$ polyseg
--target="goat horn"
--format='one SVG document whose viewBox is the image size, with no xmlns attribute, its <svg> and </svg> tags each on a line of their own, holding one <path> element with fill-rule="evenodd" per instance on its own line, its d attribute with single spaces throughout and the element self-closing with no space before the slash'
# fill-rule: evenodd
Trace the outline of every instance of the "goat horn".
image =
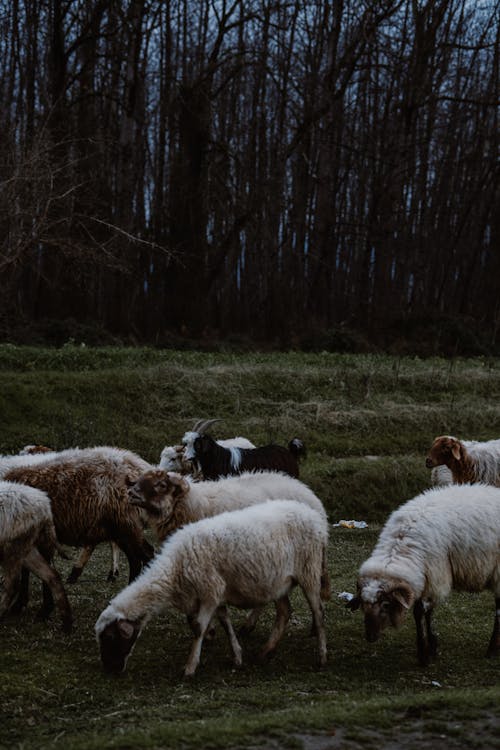
<svg viewBox="0 0 500 750">
<path fill-rule="evenodd" d="M 207 428 L 213 424 L 222 420 L 219 418 L 214 419 L 204 420 L 199 420 L 193 427 L 193 432 L 198 432 L 200 435 L 206 432 Z"/>
</svg>

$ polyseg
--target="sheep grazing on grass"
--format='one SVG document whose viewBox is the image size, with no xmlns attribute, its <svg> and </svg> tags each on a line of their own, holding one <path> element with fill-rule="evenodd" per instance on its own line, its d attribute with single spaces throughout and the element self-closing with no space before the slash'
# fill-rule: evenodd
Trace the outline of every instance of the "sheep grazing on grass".
<svg viewBox="0 0 500 750">
<path fill-rule="evenodd" d="M 287 448 L 273 444 L 254 448 L 224 447 L 218 443 L 215 439 L 206 433 L 208 426 L 218 420 L 207 420 L 194 426 L 197 428 L 184 434 L 182 443 L 186 446 L 184 456 L 192 462 L 196 470 L 200 472 L 205 480 L 214 480 L 224 476 L 239 474 L 248 471 L 280 471 L 295 477 L 299 477 L 299 459 L 306 456 L 305 446 L 299 438 L 295 438 L 290 441 Z"/>
<path fill-rule="evenodd" d="M 384 628 L 390 625 L 397 627 L 401 625 L 407 612 L 412 606 L 417 631 L 417 653 L 420 664 L 427 665 L 437 654 L 437 640 L 432 628 L 431 620 L 434 608 L 454 590 L 478 592 L 488 589 L 493 590 L 496 600 L 496 611 L 493 632 L 487 652 L 487 656 L 496 656 L 500 649 L 500 490 L 490 486 L 480 484 L 459 486 L 453 485 L 429 490 L 409 501 L 391 514 L 381 533 L 373 553 L 360 567 L 357 594 L 348 605 L 352 609 L 360 608 L 364 611 L 366 639 L 371 642 L 376 641 Z"/>
<path fill-rule="evenodd" d="M 328 520 L 323 504 L 310 488 L 299 480 L 277 472 L 264 472 L 248 473 L 222 479 L 216 482 L 210 481 L 191 483 L 176 473 L 153 469 L 144 474 L 136 482 L 128 481 L 130 502 L 145 510 L 159 540 L 164 540 L 177 529 L 190 523 L 228 511 L 233 511 L 270 500 L 278 500 L 285 497 L 302 503 L 314 509 L 319 515 L 326 530 L 328 530 Z M 327 548 L 325 544 L 323 557 L 321 597 L 327 601 L 330 597 L 330 584 L 327 561 Z M 242 632 L 249 633 L 254 628 L 259 616 L 259 610 L 255 609 L 248 617 Z"/>
<path fill-rule="evenodd" d="M 160 469 L 150 469 L 135 481 L 128 479 L 130 502 L 144 510 L 159 540 L 164 540 L 176 530 L 185 525 L 227 511 L 237 510 L 269 500 L 286 498 L 303 503 L 314 509 L 320 516 L 327 529 L 328 521 L 325 509 L 321 501 L 309 487 L 299 480 L 277 472 L 249 472 L 236 476 L 228 477 L 215 481 L 192 483 L 174 472 L 167 472 Z M 329 583 L 325 549 L 324 582 L 324 596 L 328 598 Z"/>
<path fill-rule="evenodd" d="M 14 457 L 8 456 L 0 457 L 0 476 L 4 475 L 12 468 L 17 468 L 21 466 L 44 463 L 48 460 L 58 457 L 65 459 L 75 456 L 79 457 L 89 453 L 94 454 L 99 453 L 110 457 L 115 460 L 122 461 L 124 465 L 128 467 L 135 476 L 151 466 L 136 454 L 130 451 L 109 446 L 100 446 L 86 449 L 72 448 L 61 451 L 57 451 L 42 445 L 27 445 Z M 79 579 L 95 548 L 95 545 L 86 545 L 81 550 L 67 579 L 67 583 L 74 583 Z M 111 567 L 107 576 L 107 581 L 114 581 L 119 575 L 119 546 L 114 542 L 110 542 L 111 554 Z M 19 460 L 19 456 L 24 456 L 24 459 Z M 9 459 L 15 458 L 14 463 Z M 82 455 L 82 450 L 86 452 Z"/>
<path fill-rule="evenodd" d="M 13 604 L 18 593 L 23 566 L 40 578 L 51 591 L 61 616 L 63 629 L 66 633 L 71 631 L 73 621 L 70 606 L 59 575 L 46 558 L 51 556 L 57 545 L 51 510 L 50 500 L 46 493 L 28 486 L 4 481 L 0 481 L 0 561 L 4 569 L 3 593 L 0 599 L 0 616 L 4 615 Z M 40 613 L 41 618 L 48 615 L 44 606 Z"/>
<path fill-rule="evenodd" d="M 450 481 L 456 484 L 474 483 L 479 482 L 500 486 L 500 440 L 492 440 L 484 442 L 468 441 L 461 441 L 451 436 L 440 436 L 435 439 L 426 459 L 426 466 L 434 471 L 441 465 L 445 465 L 452 475 Z"/>
<path fill-rule="evenodd" d="M 260 607 L 274 601 L 277 606 L 277 615 L 270 637 L 260 653 L 260 659 L 272 655 L 283 634 L 291 612 L 288 594 L 295 585 L 300 586 L 311 608 L 317 632 L 321 667 L 325 664 L 327 654 L 322 605 L 320 595 L 323 551 L 327 541 L 327 532 L 322 519 L 315 510 L 294 501 L 285 500 L 265 503 L 220 515 L 191 524 L 178 531 L 164 545 L 161 552 L 137 579 L 115 597 L 99 617 L 95 627 L 104 669 L 110 672 L 122 672 L 138 637 L 150 618 L 164 609 L 173 607 L 187 614 L 195 636 L 184 673 L 186 677 L 193 675 L 199 663 L 203 638 L 214 615 L 218 615 L 225 627 L 232 647 L 235 664 L 240 666 L 242 652 L 226 611 L 226 605 L 242 608 Z"/>
<path fill-rule="evenodd" d="M 6 475 L 5 479 L 32 486 L 47 492 L 51 500 L 51 506 L 57 537 L 61 543 L 78 547 L 93 547 L 102 541 L 114 541 L 127 556 L 131 580 L 138 575 L 143 564 L 150 560 L 154 551 L 151 545 L 145 540 L 141 515 L 128 501 L 126 477 L 139 476 L 149 464 L 130 452 L 106 447 L 102 448 L 63 451 L 45 462 L 12 469 Z M 28 597 L 25 590 L 21 597 Z"/>
</svg>

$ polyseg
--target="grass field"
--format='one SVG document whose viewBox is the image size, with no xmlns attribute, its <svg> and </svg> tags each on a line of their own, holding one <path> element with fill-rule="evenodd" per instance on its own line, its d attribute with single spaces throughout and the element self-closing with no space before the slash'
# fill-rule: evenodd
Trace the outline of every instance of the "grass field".
<svg viewBox="0 0 500 750">
<path fill-rule="evenodd" d="M 176 442 L 198 417 L 220 417 L 217 436 L 245 435 L 258 444 L 273 440 L 283 443 L 298 434 L 309 448 L 301 476 L 322 498 L 332 522 L 349 517 L 369 522 L 366 530 L 331 529 L 330 566 L 334 595 L 327 607 L 329 666 L 322 672 L 315 670 L 315 639 L 308 636 L 310 616 L 298 593 L 293 596 L 294 615 L 275 658 L 265 666 L 251 660 L 270 628 L 271 610 L 245 644 L 244 668 L 234 671 L 223 633 L 205 647 L 195 680 L 181 679 L 191 637 L 180 614 L 168 613 L 150 623 L 139 641 L 124 675 L 114 680 L 102 674 L 92 626 L 109 599 L 127 582 L 124 561 L 118 582 L 106 583 L 109 553 L 105 544 L 97 550 L 78 584 L 67 587 L 77 623 L 73 635 L 62 636 L 56 618 L 48 624 L 34 622 L 41 591 L 35 581 L 29 609 L 19 619 L 0 622 L 0 748 L 129 748 L 206 747 L 333 748 L 382 747 L 398 740 L 394 747 L 499 747 L 499 663 L 483 657 L 493 624 L 494 603 L 491 594 L 454 594 L 436 613 L 441 658 L 425 671 L 416 665 L 413 621 L 371 645 L 364 640 L 361 615 L 348 612 L 335 594 L 354 588 L 357 568 L 373 547 L 380 527 L 391 510 L 429 485 L 424 455 L 435 435 L 449 433 L 472 439 L 500 437 L 500 361 L 492 359 L 452 360 L 321 354 L 203 354 L 142 349 L 92 349 L 71 344 L 56 350 L 0 346 L 0 453 L 15 452 L 26 443 L 40 442 L 59 448 L 109 443 L 132 449 L 155 462 L 163 445 Z M 66 575 L 72 563 L 58 560 L 58 568 Z"/>
</svg>

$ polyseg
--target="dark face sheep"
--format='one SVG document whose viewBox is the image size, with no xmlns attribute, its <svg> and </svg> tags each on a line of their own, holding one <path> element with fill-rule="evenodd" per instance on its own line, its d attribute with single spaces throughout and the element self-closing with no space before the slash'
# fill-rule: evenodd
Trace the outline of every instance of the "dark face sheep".
<svg viewBox="0 0 500 750">
<path fill-rule="evenodd" d="M 408 610 L 413 602 L 413 596 L 410 589 L 403 584 L 393 588 L 386 588 L 376 581 L 372 580 L 365 581 L 361 579 L 358 584 L 358 592 L 356 597 L 347 605 L 349 609 L 354 610 L 361 608 L 364 614 L 365 635 L 368 642 L 374 642 L 378 640 L 382 631 L 388 627 L 398 628 L 403 624 Z"/>
<path fill-rule="evenodd" d="M 431 469 L 439 465 L 446 465 L 449 469 L 455 461 L 460 461 L 462 457 L 462 445 L 460 441 L 453 437 L 447 436 L 440 436 L 435 439 L 429 452 L 426 459 L 426 467 Z"/>
<path fill-rule="evenodd" d="M 116 674 L 122 673 L 125 670 L 128 659 L 132 651 L 140 632 L 141 628 L 139 623 L 124 619 L 117 619 L 106 626 L 99 636 L 99 645 L 101 658 L 104 670 L 109 673 Z"/>
</svg>

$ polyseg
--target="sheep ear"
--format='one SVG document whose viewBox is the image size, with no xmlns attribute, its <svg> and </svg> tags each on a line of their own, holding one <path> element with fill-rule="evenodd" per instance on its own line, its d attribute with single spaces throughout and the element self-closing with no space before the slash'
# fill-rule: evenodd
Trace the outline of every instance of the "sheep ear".
<svg viewBox="0 0 500 750">
<path fill-rule="evenodd" d="M 460 444 L 456 443 L 455 442 L 452 446 L 452 454 L 454 458 L 458 461 L 460 461 L 461 457 Z"/>
<path fill-rule="evenodd" d="M 117 623 L 117 628 L 120 635 L 124 638 L 128 640 L 133 637 L 134 631 L 134 626 L 131 621 L 125 620 L 119 620 Z"/>
<path fill-rule="evenodd" d="M 411 604 L 410 597 L 410 593 L 407 589 L 399 588 L 394 590 L 390 592 L 390 597 L 394 600 L 398 602 L 404 609 L 409 609 Z"/>
</svg>

